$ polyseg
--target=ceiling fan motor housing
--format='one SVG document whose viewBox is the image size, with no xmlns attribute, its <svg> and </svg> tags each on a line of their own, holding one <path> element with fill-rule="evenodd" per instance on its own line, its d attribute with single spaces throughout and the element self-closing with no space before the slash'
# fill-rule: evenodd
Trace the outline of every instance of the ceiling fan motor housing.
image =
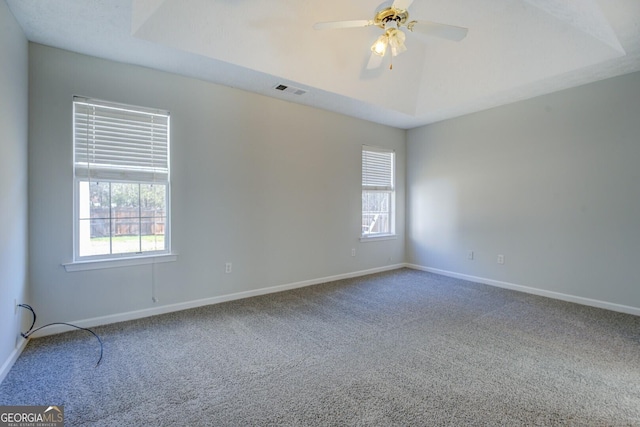
<svg viewBox="0 0 640 427">
<path fill-rule="evenodd" d="M 409 17 L 409 14 L 407 10 L 396 9 L 392 7 L 386 7 L 376 12 L 374 19 L 374 25 L 376 25 L 383 29 L 385 29 L 386 24 L 391 21 L 395 21 L 398 27 L 405 25 Z"/>
</svg>

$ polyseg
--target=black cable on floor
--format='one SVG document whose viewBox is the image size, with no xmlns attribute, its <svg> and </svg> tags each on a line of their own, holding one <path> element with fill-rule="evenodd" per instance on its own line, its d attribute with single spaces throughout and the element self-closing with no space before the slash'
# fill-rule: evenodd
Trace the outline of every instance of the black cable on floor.
<svg viewBox="0 0 640 427">
<path fill-rule="evenodd" d="M 82 327 L 68 323 L 62 322 L 56 322 L 47 324 L 37 328 L 34 330 L 33 328 L 35 324 L 36 320 L 36 314 L 34 309 L 30 305 L 26 304 L 18 304 L 19 307 L 25 308 L 32 312 L 33 320 L 31 325 L 27 332 L 21 334 L 22 337 L 26 339 L 30 337 L 34 333 L 44 328 L 54 325 L 64 325 L 72 327 L 77 329 L 86 331 L 92 334 L 96 337 L 100 344 L 100 356 L 96 364 L 96 368 L 99 365 L 103 357 L 103 343 L 100 337 L 94 332 L 90 329 Z"/>
<path fill-rule="evenodd" d="M 26 333 L 21 333 L 21 336 L 26 339 L 28 334 L 30 333 L 33 328 L 35 324 L 36 320 L 36 314 L 34 310 L 30 305 L 26 304 L 18 304 L 19 307 L 22 307 L 27 309 L 31 311 L 33 318 L 32 323 L 29 329 Z"/>
</svg>

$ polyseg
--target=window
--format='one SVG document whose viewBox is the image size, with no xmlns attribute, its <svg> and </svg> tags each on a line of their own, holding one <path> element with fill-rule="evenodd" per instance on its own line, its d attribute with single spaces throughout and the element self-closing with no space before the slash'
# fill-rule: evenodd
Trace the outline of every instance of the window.
<svg viewBox="0 0 640 427">
<path fill-rule="evenodd" d="M 362 238 L 395 235 L 395 153 L 391 150 L 367 146 L 363 146 L 362 151 Z"/>
<path fill-rule="evenodd" d="M 84 98 L 73 97 L 74 159 L 74 260 L 110 259 L 135 256 L 170 253 L 170 242 L 169 199 L 170 195 L 169 166 L 169 112 L 124 105 Z"/>
</svg>

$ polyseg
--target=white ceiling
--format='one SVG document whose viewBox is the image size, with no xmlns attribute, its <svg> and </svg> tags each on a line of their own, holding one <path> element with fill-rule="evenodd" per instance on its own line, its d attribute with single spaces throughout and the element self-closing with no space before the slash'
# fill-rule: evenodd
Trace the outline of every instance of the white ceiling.
<svg viewBox="0 0 640 427">
<path fill-rule="evenodd" d="M 393 59 L 393 71 L 387 65 L 375 70 L 366 70 L 371 44 L 383 30 L 376 27 L 316 31 L 311 27 L 318 21 L 372 19 L 380 0 L 270 0 L 5 0 L 30 41 L 99 57 L 168 71 L 406 129 L 614 76 L 640 70 L 640 0 L 415 0 L 409 9 L 411 19 L 435 21 L 469 28 L 468 37 L 459 43 L 407 32 L 407 51 Z M 281 82 L 309 91 L 302 95 L 274 91 L 274 87 Z"/>
</svg>

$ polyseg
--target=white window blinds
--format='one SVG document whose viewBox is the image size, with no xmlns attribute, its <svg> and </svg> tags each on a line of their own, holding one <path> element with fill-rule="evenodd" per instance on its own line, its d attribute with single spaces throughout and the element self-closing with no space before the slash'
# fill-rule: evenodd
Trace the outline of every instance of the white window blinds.
<svg viewBox="0 0 640 427">
<path fill-rule="evenodd" d="M 169 114 L 163 111 L 133 107 L 78 97 L 74 97 L 74 164 L 76 177 L 93 179 L 167 182 L 169 178 Z"/>
<path fill-rule="evenodd" d="M 394 151 L 368 146 L 362 146 L 362 182 L 363 190 L 377 190 L 390 191 L 394 190 Z"/>
</svg>

